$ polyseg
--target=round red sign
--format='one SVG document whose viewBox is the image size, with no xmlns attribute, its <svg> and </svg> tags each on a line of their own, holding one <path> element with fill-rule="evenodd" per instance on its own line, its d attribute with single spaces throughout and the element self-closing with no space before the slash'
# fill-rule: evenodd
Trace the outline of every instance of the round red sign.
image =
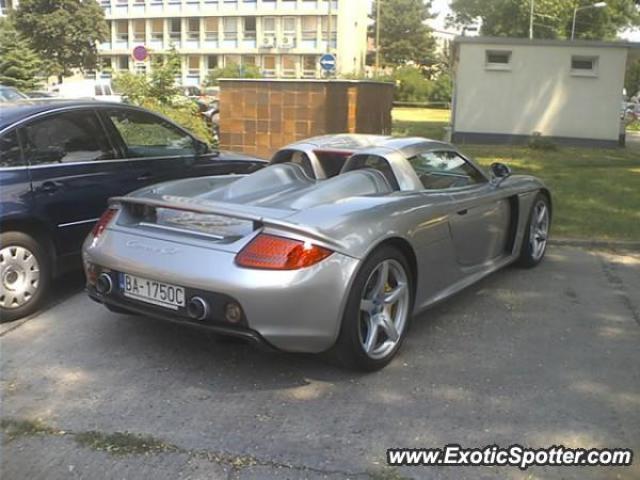
<svg viewBox="0 0 640 480">
<path fill-rule="evenodd" d="M 133 49 L 133 56 L 134 60 L 139 61 L 143 61 L 147 58 L 148 54 L 148 53 L 147 49 L 143 46 L 138 46 Z"/>
</svg>

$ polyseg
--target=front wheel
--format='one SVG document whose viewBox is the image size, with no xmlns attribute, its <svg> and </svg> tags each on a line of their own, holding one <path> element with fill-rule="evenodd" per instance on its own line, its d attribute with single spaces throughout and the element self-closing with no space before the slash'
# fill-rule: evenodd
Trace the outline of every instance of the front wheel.
<svg viewBox="0 0 640 480">
<path fill-rule="evenodd" d="M 341 332 L 332 352 L 341 364 L 349 368 L 365 371 L 373 371 L 381 369 L 391 361 L 398 351 L 406 335 L 410 322 L 413 305 L 413 281 L 408 263 L 403 254 L 395 248 L 389 246 L 381 248 L 373 253 L 365 262 L 356 277 L 351 289 L 342 321 Z"/>
<path fill-rule="evenodd" d="M 542 260 L 546 252 L 551 222 L 551 216 L 550 203 L 548 198 L 545 194 L 539 193 L 534 200 L 529 217 L 529 221 L 525 233 L 518 264 L 525 268 L 530 268 L 539 264 Z"/>
<path fill-rule="evenodd" d="M 13 231 L 0 234 L 0 322 L 11 321 L 29 315 L 38 309 L 44 300 L 50 277 L 49 259 L 40 244 L 33 237 L 21 232 Z"/>
</svg>

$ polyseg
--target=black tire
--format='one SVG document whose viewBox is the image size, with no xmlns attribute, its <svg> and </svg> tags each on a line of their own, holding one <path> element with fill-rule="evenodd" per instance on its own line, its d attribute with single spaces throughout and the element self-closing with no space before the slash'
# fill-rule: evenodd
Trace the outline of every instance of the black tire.
<svg viewBox="0 0 640 480">
<path fill-rule="evenodd" d="M 382 246 L 371 254 L 365 261 L 357 274 L 350 291 L 341 324 L 340 333 L 335 345 L 328 353 L 329 358 L 343 367 L 354 370 L 372 372 L 384 368 L 395 356 L 400 348 L 409 329 L 412 315 L 414 296 L 414 281 L 408 261 L 401 251 L 391 246 Z M 408 306 L 408 311 L 403 329 L 394 348 L 382 358 L 372 359 L 365 351 L 360 339 L 360 318 L 361 312 L 360 307 L 363 291 L 370 277 L 379 264 L 386 260 L 394 260 L 400 264 L 406 274 L 409 295 Z"/>
<path fill-rule="evenodd" d="M 38 266 L 39 274 L 34 292 L 23 305 L 11 308 L 0 305 L 0 322 L 6 322 L 18 319 L 31 314 L 41 307 L 48 293 L 52 273 L 51 264 L 51 260 L 40 243 L 36 239 L 29 235 L 22 232 L 14 231 L 0 233 L 0 251 L 13 247 L 25 249 L 34 256 Z M 4 259 L 0 259 L 0 302 L 8 301 L 9 287 L 5 286 L 5 281 L 9 281 L 9 266 L 3 267 Z"/>
<path fill-rule="evenodd" d="M 548 217 L 547 236 L 548 236 L 551 225 L 551 210 L 549 198 L 545 193 L 538 193 L 533 201 L 522 243 L 520 255 L 517 261 L 517 265 L 522 268 L 532 268 L 538 265 L 543 259 L 546 252 L 547 243 L 546 241 L 542 253 L 543 254 L 536 253 L 534 245 L 531 238 L 531 232 L 534 224 L 536 208 L 543 203 L 546 208 Z"/>
</svg>

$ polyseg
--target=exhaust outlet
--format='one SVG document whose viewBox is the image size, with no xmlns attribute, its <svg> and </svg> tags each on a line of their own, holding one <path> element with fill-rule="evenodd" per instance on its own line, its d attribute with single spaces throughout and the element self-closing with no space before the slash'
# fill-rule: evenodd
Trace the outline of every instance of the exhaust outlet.
<svg viewBox="0 0 640 480">
<path fill-rule="evenodd" d="M 201 321 L 206 319 L 209 314 L 209 306 L 207 302 L 200 297 L 196 296 L 191 298 L 187 306 L 187 312 L 189 316 L 193 319 Z"/>
<path fill-rule="evenodd" d="M 107 295 L 111 293 L 113 289 L 113 284 L 110 276 L 106 273 L 102 273 L 98 278 L 96 282 L 96 290 L 99 294 L 103 295 Z"/>
</svg>

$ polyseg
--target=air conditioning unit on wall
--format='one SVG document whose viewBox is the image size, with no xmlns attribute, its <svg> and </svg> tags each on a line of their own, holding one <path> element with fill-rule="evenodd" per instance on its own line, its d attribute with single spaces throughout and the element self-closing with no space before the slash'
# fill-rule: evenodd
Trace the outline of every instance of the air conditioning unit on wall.
<svg viewBox="0 0 640 480">
<path fill-rule="evenodd" d="M 280 43 L 280 48 L 284 48 L 288 49 L 296 47 L 295 46 L 295 37 L 293 36 L 283 36 Z"/>
<path fill-rule="evenodd" d="M 273 36 L 264 36 L 262 42 L 261 47 L 264 48 L 274 48 L 275 46 L 275 37 Z"/>
</svg>

